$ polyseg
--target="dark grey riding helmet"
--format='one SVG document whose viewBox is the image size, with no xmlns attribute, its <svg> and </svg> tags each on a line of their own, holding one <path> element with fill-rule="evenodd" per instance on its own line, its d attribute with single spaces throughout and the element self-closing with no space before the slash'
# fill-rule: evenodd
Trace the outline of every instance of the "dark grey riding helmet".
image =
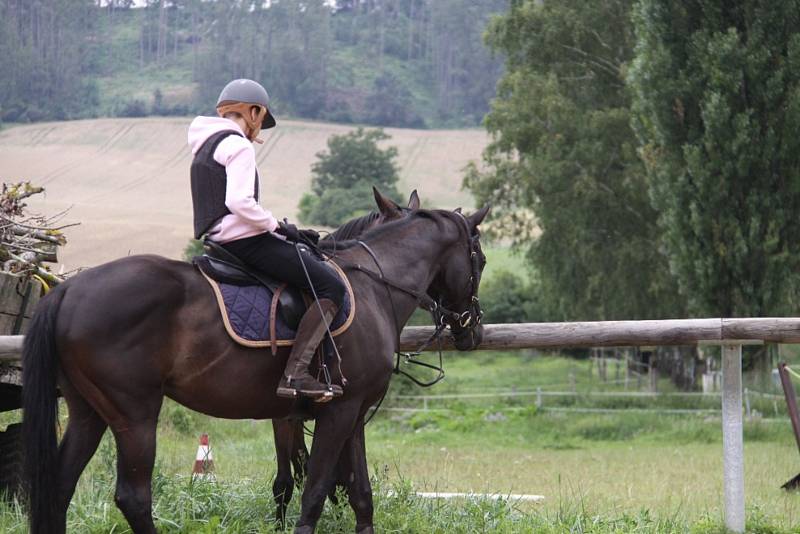
<svg viewBox="0 0 800 534">
<path fill-rule="evenodd" d="M 268 111 L 262 122 L 261 129 L 268 129 L 275 126 L 276 122 L 269 107 L 269 95 L 263 86 L 257 82 L 249 79 L 237 79 L 230 82 L 224 87 L 217 100 L 217 106 L 225 102 L 241 102 L 254 104 L 264 106 Z"/>
</svg>

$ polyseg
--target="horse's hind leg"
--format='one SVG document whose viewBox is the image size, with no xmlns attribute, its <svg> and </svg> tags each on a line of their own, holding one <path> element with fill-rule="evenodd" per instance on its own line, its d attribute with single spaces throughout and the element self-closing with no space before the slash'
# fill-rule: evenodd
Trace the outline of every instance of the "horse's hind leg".
<svg viewBox="0 0 800 534">
<path fill-rule="evenodd" d="M 156 449 L 156 417 L 114 430 L 117 446 L 117 482 L 115 496 L 115 501 L 135 534 L 152 534 L 157 533 L 152 518 L 152 500 L 151 485 Z"/>
<path fill-rule="evenodd" d="M 62 384 L 61 388 L 68 406 L 69 419 L 65 433 L 59 446 L 58 503 L 59 524 L 66 524 L 66 517 L 68 506 L 76 487 L 79 478 L 98 446 L 107 425 L 92 407 L 85 401 L 67 384 Z"/>
<path fill-rule="evenodd" d="M 295 442 L 293 422 L 287 419 L 276 419 L 272 421 L 277 461 L 277 471 L 273 485 L 273 494 L 276 505 L 276 520 L 280 525 L 284 524 L 287 507 L 293 494 L 294 480 L 292 476 L 291 464 Z"/>
<path fill-rule="evenodd" d="M 294 474 L 293 474 L 296 485 L 299 488 L 305 480 L 307 473 L 307 466 L 309 454 L 305 440 L 305 431 L 303 421 L 298 418 L 289 420 L 294 436 L 292 443 L 292 451 L 291 458 Z"/>
<path fill-rule="evenodd" d="M 277 460 L 277 471 L 273 487 L 273 494 L 276 505 L 276 520 L 280 525 L 284 525 L 286 511 L 292 497 L 294 486 L 300 487 L 306 476 L 308 453 L 306 446 L 304 429 L 302 420 L 285 418 L 273 420 L 273 429 Z"/>
</svg>

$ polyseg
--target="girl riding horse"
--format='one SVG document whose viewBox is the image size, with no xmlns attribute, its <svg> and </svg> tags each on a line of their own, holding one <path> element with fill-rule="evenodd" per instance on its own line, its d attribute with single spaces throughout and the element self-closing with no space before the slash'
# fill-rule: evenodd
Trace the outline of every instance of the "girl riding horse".
<svg viewBox="0 0 800 534">
<path fill-rule="evenodd" d="M 318 305 L 309 306 L 299 324 L 294 344 L 281 381 L 276 392 L 278 396 L 294 399 L 298 394 L 320 400 L 343 394 L 341 387 L 334 384 L 329 387 L 316 380 L 308 371 L 309 364 L 330 323 L 343 303 L 346 289 L 342 281 L 315 256 L 305 253 L 301 261 L 300 250 L 292 244 L 309 240 L 315 243 L 320 238 L 314 230 L 298 230 L 295 225 L 279 221 L 259 204 L 260 189 L 253 142 L 262 142 L 258 137 L 260 130 L 274 127 L 277 123 L 269 109 L 269 95 L 261 85 L 250 79 L 237 79 L 227 84 L 218 97 L 216 108 L 219 117 L 196 117 L 189 127 L 188 140 L 194 156 L 191 167 L 191 178 L 195 239 L 205 235 L 260 272 L 308 291 L 313 287 L 319 298 Z"/>
</svg>

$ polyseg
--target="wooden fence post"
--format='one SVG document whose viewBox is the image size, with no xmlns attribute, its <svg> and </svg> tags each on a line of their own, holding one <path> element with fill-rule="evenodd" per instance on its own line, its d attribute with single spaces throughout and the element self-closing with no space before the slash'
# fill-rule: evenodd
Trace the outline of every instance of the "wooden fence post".
<svg viewBox="0 0 800 534">
<path fill-rule="evenodd" d="M 633 348 L 625 351 L 625 371 L 624 388 L 627 392 L 629 385 L 631 370 L 631 352 L 633 352 Z"/>
<path fill-rule="evenodd" d="M 749 390 L 745 386 L 744 391 L 745 413 L 746 419 L 750 419 L 752 415 L 751 412 L 751 407 L 750 403 Z"/>
<path fill-rule="evenodd" d="M 657 387 L 658 378 L 657 357 L 657 352 L 654 350 L 651 355 L 649 369 L 649 387 L 651 392 L 656 393 L 658 388 Z"/>
<path fill-rule="evenodd" d="M 601 379 L 603 382 L 607 382 L 607 363 L 605 351 L 602 349 L 598 349 L 600 350 L 599 369 L 601 372 Z"/>
<path fill-rule="evenodd" d="M 742 376 L 741 367 L 742 345 L 740 341 L 738 344 L 723 344 L 722 349 L 722 414 L 723 448 L 724 485 L 725 505 L 725 526 L 733 532 L 743 533 L 745 529 L 744 463 L 743 452 L 742 389 Z"/>
<path fill-rule="evenodd" d="M 786 362 L 781 362 L 778 366 L 779 375 L 783 389 L 789 417 L 798 447 L 800 450 L 800 414 L 798 410 L 796 394 L 788 372 Z M 785 483 L 782 488 L 788 490 L 796 490 L 800 484 L 800 474 Z"/>
</svg>

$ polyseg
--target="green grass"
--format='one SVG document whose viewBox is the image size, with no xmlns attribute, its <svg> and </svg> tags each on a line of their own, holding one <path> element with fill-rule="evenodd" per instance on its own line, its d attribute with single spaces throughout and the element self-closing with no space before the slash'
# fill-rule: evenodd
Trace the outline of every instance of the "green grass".
<svg viewBox="0 0 800 534">
<path fill-rule="evenodd" d="M 415 413 L 382 412 L 367 429 L 368 458 L 374 486 L 377 532 L 581 532 L 590 533 L 657 532 L 723 533 L 721 427 L 717 416 L 674 416 L 643 414 L 566 414 L 537 411 L 531 399 L 485 399 L 478 401 L 451 400 L 430 407 L 450 410 Z M 275 471 L 271 427 L 268 421 L 225 421 L 193 413 L 169 401 L 162 412 L 154 491 L 154 512 L 162 532 L 274 532 L 271 481 Z M 773 423 L 753 421 L 745 426 L 745 453 L 748 532 L 800 533 L 800 495 L 783 493 L 778 487 L 800 470 L 788 421 Z M 562 388 L 566 374 L 574 372 L 577 391 L 612 389 L 588 374 L 588 362 L 515 353 L 488 353 L 447 357 L 448 379 L 427 393 L 433 394 L 542 386 L 550 390 Z M 114 446 L 108 434 L 80 483 L 70 511 L 70 529 L 75 532 L 129 532 L 127 525 L 113 504 Z M 498 493 L 528 493 L 544 495 L 546 500 L 536 504 L 476 499 L 443 502 L 420 499 L 412 493 L 423 490 Z M 199 436 L 204 431 L 210 434 L 218 480 L 193 484 L 189 478 Z M 355 523 L 349 507 L 326 505 L 319 532 L 352 532 Z M 18 506 L 0 506 L 0 532 L 26 532 L 24 513 Z M 406 400 L 390 399 L 386 407 L 409 404 Z M 298 497 L 289 512 L 292 520 L 298 516 Z M 393 387 L 406 390 L 398 380 Z"/>
</svg>

